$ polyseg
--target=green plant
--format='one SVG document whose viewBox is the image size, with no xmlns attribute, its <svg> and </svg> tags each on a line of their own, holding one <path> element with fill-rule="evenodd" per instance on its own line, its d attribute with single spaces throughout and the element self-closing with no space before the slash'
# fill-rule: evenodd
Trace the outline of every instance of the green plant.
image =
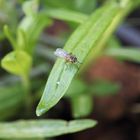
<svg viewBox="0 0 140 140">
<path fill-rule="evenodd" d="M 36 111 L 37 117 L 43 114 L 59 102 L 59 101 L 65 94 L 65 98 L 69 98 L 72 105 L 73 115 L 75 117 L 81 117 L 86 116 L 91 112 L 93 104 L 91 97 L 96 94 L 100 96 L 117 93 L 120 88 L 119 84 L 103 80 L 95 81 L 90 85 L 88 85 L 80 78 L 85 70 L 92 60 L 94 60 L 98 57 L 105 54 L 110 56 L 114 56 L 120 59 L 140 62 L 139 53 L 136 49 L 122 49 L 117 41 L 117 39 L 112 36 L 112 32 L 116 29 L 118 25 L 130 11 L 140 4 L 139 0 L 132 1 L 130 0 L 110 0 L 103 3 L 100 7 L 96 9 L 96 0 L 93 4 L 91 0 L 77 0 L 67 1 L 61 0 L 61 2 L 56 0 L 40 1 L 46 5 L 39 10 L 39 0 L 34 0 L 30 1 L 21 1 L 23 11 L 25 15 L 22 19 L 19 24 L 13 24 L 17 27 L 13 31 L 10 24 L 3 26 L 4 33 L 10 42 L 13 50 L 7 54 L 1 61 L 1 65 L 4 69 L 12 74 L 17 75 L 21 80 L 21 84 L 19 78 L 12 76 L 5 76 L 1 83 L 2 87 L 0 87 L 0 106 L 1 104 L 0 113 L 0 120 L 5 120 L 14 115 L 17 114 L 19 109 L 24 106 L 23 110 L 25 118 L 30 118 L 34 112 L 33 107 L 40 97 L 40 91 L 42 94 L 42 88 L 44 83 L 31 79 L 35 78 L 39 79 L 38 75 L 43 72 L 47 72 L 47 76 L 50 69 L 50 65 L 49 61 L 43 62 L 41 57 L 47 57 L 47 60 L 51 59 L 52 61 L 55 59 L 52 55 L 53 49 L 46 48 L 37 43 L 39 36 L 43 29 L 51 26 L 53 22 L 53 18 L 66 21 L 70 24 L 73 22 L 74 26 L 78 26 L 66 43 L 64 47 L 65 50 L 75 55 L 82 64 L 78 68 L 75 64 L 67 63 L 62 59 L 57 60 L 50 74 L 42 97 Z M 27 120 L 8 123 L 0 122 L 0 138 L 37 138 L 52 137 L 60 135 L 80 131 L 94 126 L 98 123 L 93 120 L 76 120 L 68 122 L 61 120 L 48 120 Z M 45 37 L 53 40 L 51 43 L 57 42 L 59 38 L 50 37 Z M 58 47 L 57 44 L 50 44 Z M 7 109 L 12 111 L 8 112 L 7 113 Z M 84 8 L 86 4 L 88 8 Z M 39 48 L 35 48 L 36 44 Z M 34 62 L 35 68 L 32 66 Z M 31 93 L 35 91 L 35 95 Z M 4 0 L 0 1 L 4 3 Z M 105 46 L 109 46 L 106 49 Z M 8 131 L 9 135 L 6 135 Z"/>
</svg>

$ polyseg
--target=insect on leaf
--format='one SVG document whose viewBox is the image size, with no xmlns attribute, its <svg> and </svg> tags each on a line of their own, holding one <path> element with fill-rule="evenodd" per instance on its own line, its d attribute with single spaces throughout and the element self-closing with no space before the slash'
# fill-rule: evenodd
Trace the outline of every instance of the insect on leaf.
<svg viewBox="0 0 140 140">
<path fill-rule="evenodd" d="M 114 17 L 118 16 L 118 13 L 120 16 L 120 10 L 122 10 L 119 4 L 115 3 L 111 3 L 109 4 L 104 6 L 95 11 L 89 18 L 78 27 L 69 39 L 64 47 L 64 51 L 65 50 L 69 53 L 71 53 L 76 56 L 79 62 L 83 63 L 92 48 L 96 47 L 97 41 L 100 41 L 100 37 L 101 38 L 103 33 L 108 29 L 114 18 Z M 75 64 L 70 63 L 66 63 L 64 59 L 58 59 L 55 64 L 51 72 L 49 77 L 42 97 L 37 107 L 36 114 L 39 116 L 46 112 L 47 111 L 56 104 L 57 104 L 59 100 L 63 97 L 72 81 L 74 77 L 79 69 L 78 68 Z"/>
</svg>

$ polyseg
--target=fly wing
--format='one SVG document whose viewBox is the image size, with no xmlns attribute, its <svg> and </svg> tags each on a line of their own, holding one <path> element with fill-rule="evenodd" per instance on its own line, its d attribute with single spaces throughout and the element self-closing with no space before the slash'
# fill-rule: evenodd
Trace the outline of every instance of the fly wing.
<svg viewBox="0 0 140 140">
<path fill-rule="evenodd" d="M 60 48 L 57 48 L 55 52 L 54 53 L 55 55 L 62 58 L 66 58 L 68 54 L 66 51 Z"/>
</svg>

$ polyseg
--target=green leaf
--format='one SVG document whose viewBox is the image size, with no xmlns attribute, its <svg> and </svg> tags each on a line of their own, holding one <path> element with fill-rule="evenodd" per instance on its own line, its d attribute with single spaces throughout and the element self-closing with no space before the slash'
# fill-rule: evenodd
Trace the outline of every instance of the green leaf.
<svg viewBox="0 0 140 140">
<path fill-rule="evenodd" d="M 0 32 L 0 40 L 1 42 L 4 38 L 5 40 L 5 36 L 3 32 L 1 30 Z"/>
<path fill-rule="evenodd" d="M 74 79 L 68 89 L 66 94 L 64 95 L 67 97 L 72 97 L 73 98 L 78 95 L 82 94 L 87 91 L 87 90 L 89 87 L 85 82 L 77 78 L 75 79 Z"/>
<path fill-rule="evenodd" d="M 24 76 L 28 74 L 32 64 L 32 59 L 26 52 L 22 51 L 14 51 L 12 52 L 11 52 L 4 57 L 1 62 L 2 67 L 9 72 L 13 74 Z"/>
<path fill-rule="evenodd" d="M 4 33 L 9 40 L 12 45 L 12 46 L 15 50 L 17 47 L 16 41 L 14 37 L 13 36 L 12 32 L 11 31 L 7 25 L 5 25 L 4 28 Z"/>
<path fill-rule="evenodd" d="M 39 5 L 39 0 L 28 0 L 30 1 L 25 1 L 23 4 L 22 8 L 25 14 L 28 16 L 32 15 L 37 13 Z"/>
<path fill-rule="evenodd" d="M 35 44 L 40 34 L 44 27 L 49 27 L 47 26 L 51 25 L 52 21 L 42 13 L 38 13 L 37 15 L 31 16 L 26 16 L 21 22 L 19 26 L 20 30 L 21 28 L 23 32 L 24 31 L 26 38 L 27 45 L 26 47 L 26 51 L 30 53 L 34 52 L 33 51 L 34 46 L 35 48 Z"/>
<path fill-rule="evenodd" d="M 74 10 L 74 1 L 72 0 L 67 1 L 65 0 L 48 0 L 44 2 L 47 8 L 51 8 L 49 7 L 56 8 L 61 8 L 70 9 Z"/>
<path fill-rule="evenodd" d="M 53 9 L 60 8 L 66 9 L 70 10 L 73 10 L 81 12 L 90 13 L 95 9 L 96 5 L 96 0 L 72 0 L 68 1 L 64 0 L 48 0 L 44 2 L 47 8 L 45 9 L 51 8 L 55 8 Z"/>
<path fill-rule="evenodd" d="M 81 11 L 79 12 L 89 13 L 93 12 L 97 5 L 97 1 L 95 0 L 75 0 L 75 4 L 76 10 Z"/>
<path fill-rule="evenodd" d="M 22 120 L 24 121 L 20 121 L 8 123 L 0 123 L 0 138 L 37 138 L 48 137 L 52 137 L 61 135 L 69 133 L 72 133 L 84 130 L 88 128 L 90 128 L 96 125 L 97 123 L 96 121 L 92 120 L 76 120 L 68 122 L 61 120 L 34 120 L 26 121 Z M 7 134 L 8 131 L 8 136 Z"/>
<path fill-rule="evenodd" d="M 52 18 L 57 18 L 55 19 L 70 21 L 78 23 L 83 23 L 88 17 L 88 16 L 79 12 L 74 11 L 70 10 L 62 9 L 46 9 L 45 11 L 41 11 L 44 13 L 48 16 Z"/>
<path fill-rule="evenodd" d="M 93 106 L 92 101 L 93 103 L 93 100 L 91 96 L 86 93 L 85 94 L 73 97 L 72 99 L 71 97 L 72 112 L 73 116 L 76 118 L 80 117 L 84 117 L 90 114 L 92 110 Z"/>
<path fill-rule="evenodd" d="M 112 35 L 110 39 L 111 40 L 109 40 L 107 45 L 111 48 L 120 48 L 122 46 L 120 41 L 119 40 L 116 36 Z"/>
<path fill-rule="evenodd" d="M 46 139 L 46 138 L 30 138 L 29 140 L 53 140 L 49 138 Z M 20 138 L 20 140 L 27 140 L 26 138 Z M 15 139 L 9 139 L 9 140 L 15 140 Z M 3 139 L 0 139 L 0 140 L 3 140 Z M 4 139 L 4 140 L 6 140 Z M 17 140 L 17 139 L 16 139 Z M 18 140 L 19 140 L 19 139 Z"/>
<path fill-rule="evenodd" d="M 112 82 L 105 80 L 95 80 L 92 85 L 91 87 L 90 85 L 90 93 L 94 94 L 92 95 L 100 96 L 104 96 L 113 95 L 117 93 L 121 88 L 120 84 Z"/>
<path fill-rule="evenodd" d="M 19 19 L 17 15 L 19 14 L 17 11 L 16 3 L 12 1 L 8 0 L 9 1 L 1 0 L 0 3 L 0 20 L 1 18 L 0 23 L 0 29 L 1 31 L 3 27 L 6 23 L 9 27 L 11 32 L 12 31 L 14 34 L 13 30 L 14 32 L 16 27 L 17 27 L 17 23 Z"/>
<path fill-rule="evenodd" d="M 117 93 L 121 89 L 121 85 L 118 83 L 116 83 L 109 81 L 101 79 L 97 79 L 92 83 L 87 85 L 87 84 L 80 80 L 76 79 L 74 79 L 68 89 L 66 95 L 65 93 L 65 97 L 72 98 L 73 98 L 74 101 L 74 97 L 75 98 L 80 98 L 80 96 L 89 96 L 89 95 L 91 96 L 92 94 L 96 96 L 102 96 L 113 95 Z M 75 99 L 75 100 L 79 100 L 77 99 Z M 76 104 L 76 101 L 75 102 Z"/>
<path fill-rule="evenodd" d="M 24 33 L 23 29 L 19 28 L 17 30 L 17 47 L 18 45 L 17 50 L 25 50 L 25 49 L 27 45 L 27 41 L 25 31 Z"/>
<path fill-rule="evenodd" d="M 105 54 L 109 56 L 116 57 L 122 60 L 124 60 L 136 62 L 140 63 L 140 49 L 136 48 L 108 48 L 105 50 Z"/>
<path fill-rule="evenodd" d="M 100 41 L 101 38 L 103 33 L 108 29 L 114 18 L 115 15 L 116 17 L 119 11 L 121 10 L 118 4 L 111 4 L 103 6 L 103 7 L 99 9 L 87 19 L 84 23 L 80 25 L 72 35 L 66 44 L 64 48 L 66 51 L 70 52 L 76 56 L 79 62 L 83 63 L 92 48 L 96 47 L 97 41 L 101 42 Z M 48 79 L 43 95 L 39 104 L 37 108 L 36 113 L 38 116 L 46 112 L 47 111 L 57 103 L 63 96 L 67 90 L 74 77 L 79 69 L 77 65 L 75 64 L 68 63 L 66 64 L 65 60 L 61 59 L 58 59 L 55 64 Z"/>
<path fill-rule="evenodd" d="M 14 115 L 23 104 L 25 102 L 23 102 L 24 100 L 22 92 L 23 90 L 21 86 L 17 84 L 16 85 L 10 86 L 1 86 L 0 89 L 0 115 L 1 113 L 0 118 L 0 120 L 4 120 Z M 9 111 L 6 110 L 11 110 Z"/>
</svg>

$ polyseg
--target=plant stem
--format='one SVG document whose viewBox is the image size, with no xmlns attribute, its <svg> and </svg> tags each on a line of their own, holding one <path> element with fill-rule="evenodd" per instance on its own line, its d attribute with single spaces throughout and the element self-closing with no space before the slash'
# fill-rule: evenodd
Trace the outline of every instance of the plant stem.
<svg viewBox="0 0 140 140">
<path fill-rule="evenodd" d="M 30 82 L 29 75 L 27 74 L 25 75 L 24 75 L 20 78 L 22 78 L 22 83 L 24 88 L 25 102 L 26 100 L 25 104 L 25 108 L 27 115 L 25 116 L 29 116 L 32 109 L 32 100 L 31 95 Z"/>
</svg>

